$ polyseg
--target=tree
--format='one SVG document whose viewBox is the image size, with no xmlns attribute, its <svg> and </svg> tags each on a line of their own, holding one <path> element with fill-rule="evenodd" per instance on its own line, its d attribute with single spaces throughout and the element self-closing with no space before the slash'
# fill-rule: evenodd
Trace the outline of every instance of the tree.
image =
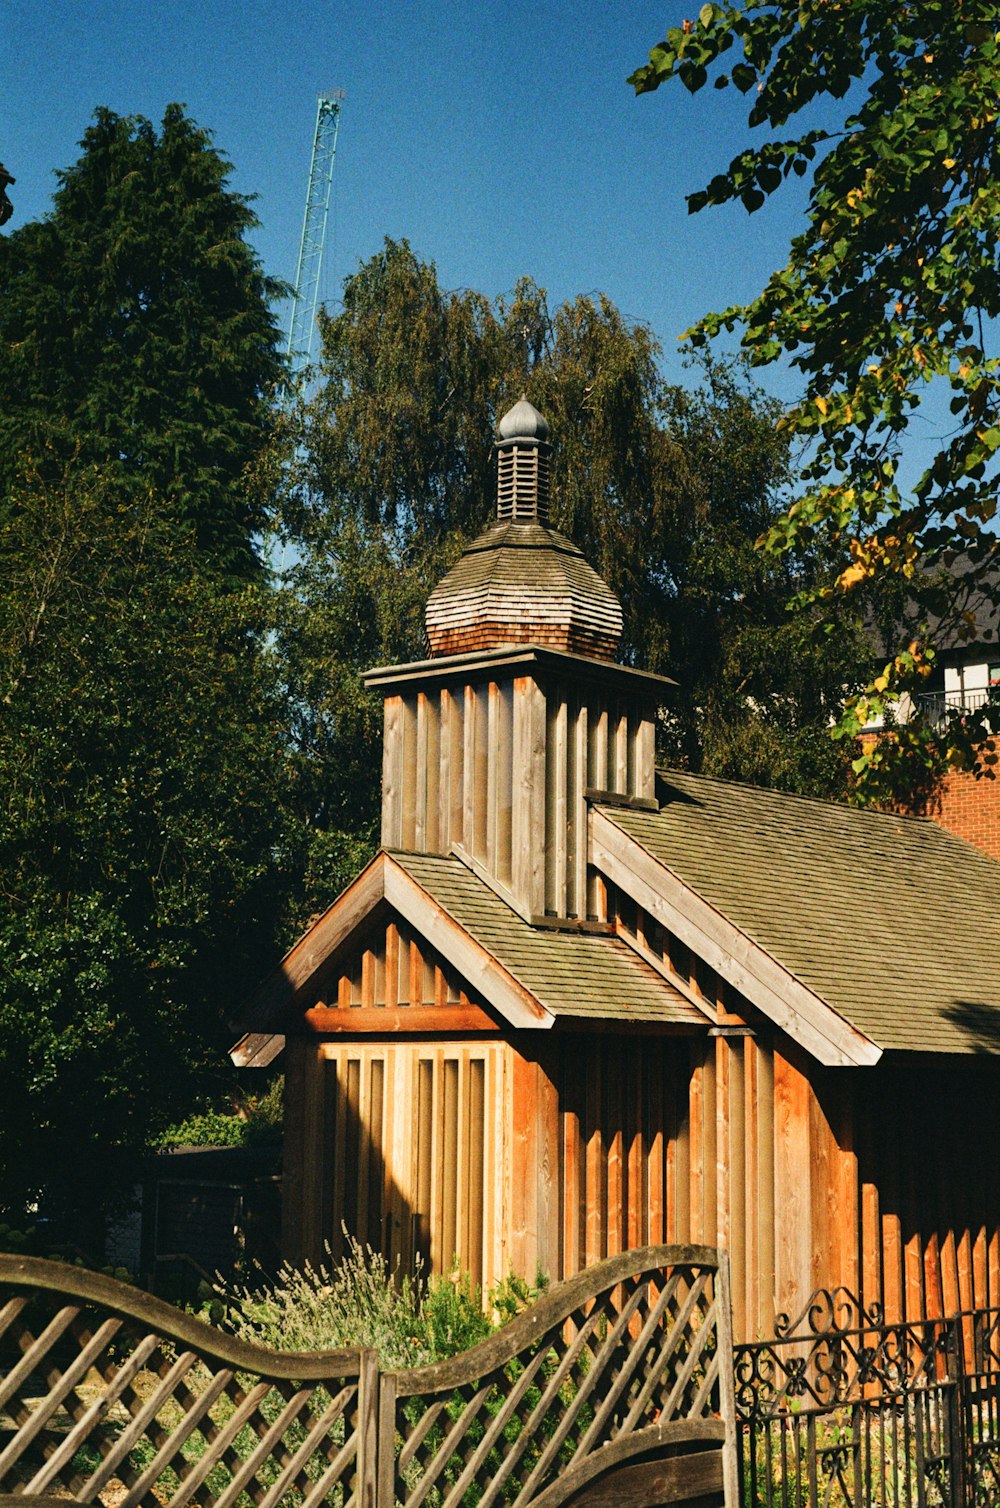
<svg viewBox="0 0 1000 1508">
<path fill-rule="evenodd" d="M 41 475 L 59 482 L 69 459 L 100 466 L 105 483 L 152 490 L 179 521 L 193 525 L 202 568 L 239 579 L 255 570 L 254 536 L 264 524 L 260 509 L 242 482 L 244 472 L 268 437 L 271 394 L 282 373 L 277 327 L 269 303 L 282 289 L 264 274 L 246 236 L 257 222 L 248 201 L 226 185 L 230 166 L 177 104 L 168 106 L 159 133 L 142 117 L 123 118 L 101 108 L 81 139 L 82 157 L 59 177 L 52 213 L 0 240 L 0 488 L 10 487 L 27 458 Z"/>
<path fill-rule="evenodd" d="M 705 3 L 696 20 L 671 29 L 630 81 L 642 93 L 675 76 L 691 91 L 732 86 L 750 97 L 749 128 L 764 131 L 687 203 L 691 212 L 738 198 L 751 214 L 791 175 L 811 176 L 805 228 L 791 243 L 787 262 L 751 303 L 706 316 L 688 335 L 699 346 L 723 329 L 741 328 L 743 348 L 757 366 L 788 356 L 805 380 L 802 398 L 784 418 L 785 436 L 810 443 L 802 474 L 808 490 L 769 529 L 766 542 L 773 553 L 811 548 L 819 535 L 849 555 L 802 599 L 813 607 L 900 578 L 923 620 L 942 613 L 942 568 L 961 550 L 974 567 L 992 555 L 1000 436 L 1000 359 L 992 354 L 993 320 L 1000 312 L 997 70 L 1000 54 L 995 8 L 978 0 L 804 0 L 739 0 L 734 4 Z M 944 742 L 916 721 L 861 755 L 854 765 L 875 797 L 898 782 L 900 759 L 926 772 L 946 761 L 978 764 L 992 711 L 982 719 L 954 719 Z M 849 702 L 838 732 L 851 735 L 931 670 L 935 650 L 925 630 L 899 647 L 860 697 Z M 952 419 L 936 456 L 911 488 L 900 480 L 907 438 L 917 416 L 934 418 L 945 397 Z M 807 113 L 797 132 L 782 135 L 789 121 L 824 100 L 843 101 L 834 125 L 816 124 Z"/>
<path fill-rule="evenodd" d="M 267 595 L 256 583 L 220 594 L 202 572 L 193 525 L 185 532 L 154 493 L 123 495 L 120 480 L 75 470 L 65 486 L 31 476 L 10 490 L 0 511 L 0 882 L 0 1212 L 16 1224 L 36 1202 L 86 1243 L 105 1207 L 136 1174 L 137 1161 L 151 1134 L 185 1113 L 217 1072 L 232 1039 L 223 1019 L 268 965 L 285 888 L 285 716 L 261 645 L 269 623 Z"/>
<path fill-rule="evenodd" d="M 662 382 L 656 343 L 644 326 L 628 324 L 608 298 L 577 298 L 550 316 L 543 291 L 524 279 L 509 301 L 441 291 L 433 266 L 419 261 L 406 243 L 390 243 L 346 282 L 343 313 L 323 319 L 322 389 L 302 417 L 303 466 L 286 499 L 285 524 L 299 554 L 289 574 L 281 645 L 296 722 L 302 821 L 309 853 L 311 906 L 318 907 L 348 879 L 376 840 L 380 705 L 361 688 L 360 671 L 368 666 L 422 657 L 425 598 L 469 540 L 486 526 L 496 506 L 490 460 L 495 423 L 524 388 L 554 425 L 553 523 L 573 536 L 623 600 L 625 659 L 670 674 L 680 682 L 663 749 L 674 760 L 809 789 L 843 788 L 845 761 L 818 738 L 847 679 L 858 681 L 858 653 L 850 627 L 817 647 L 783 610 L 798 573 L 815 570 L 807 553 L 769 562 L 753 551 L 753 540 L 777 517 L 787 470 L 786 445 L 774 430 L 775 410 L 732 369 L 709 365 L 701 388 L 691 393 Z"/>
</svg>

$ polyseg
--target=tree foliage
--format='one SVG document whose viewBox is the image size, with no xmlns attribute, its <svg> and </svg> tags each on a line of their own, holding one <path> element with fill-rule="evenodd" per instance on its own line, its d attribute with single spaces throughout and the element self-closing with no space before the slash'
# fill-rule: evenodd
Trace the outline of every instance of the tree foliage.
<svg viewBox="0 0 1000 1508">
<path fill-rule="evenodd" d="M 99 110 L 81 140 L 82 156 L 61 174 L 51 213 L 0 240 L 0 486 L 11 485 L 25 456 L 43 476 L 58 479 L 69 459 L 100 465 L 106 480 L 153 490 L 172 513 L 195 528 L 203 568 L 242 578 L 255 567 L 252 539 L 264 522 L 241 478 L 268 435 L 270 395 L 282 372 L 270 301 L 281 289 L 264 275 L 246 236 L 257 222 L 247 200 L 227 187 L 230 166 L 177 104 L 168 106 L 159 134 L 148 121 Z"/>
<path fill-rule="evenodd" d="M 761 365 L 787 356 L 804 377 L 804 395 L 784 420 L 785 435 L 811 442 L 803 476 L 808 489 L 767 533 L 771 551 L 802 550 L 821 533 L 850 553 L 828 581 L 817 584 L 805 599 L 815 605 L 898 576 L 926 615 L 941 613 L 941 567 L 960 549 L 974 567 L 992 552 L 1000 442 L 1000 358 L 993 353 L 1000 302 L 997 72 L 1000 46 L 995 7 L 982 0 L 802 0 L 739 0 L 702 6 L 697 19 L 672 28 L 631 80 L 640 93 L 676 77 L 691 91 L 734 86 L 749 97 L 748 126 L 756 135 L 727 167 L 687 201 L 692 212 L 737 198 L 752 213 L 791 175 L 811 176 L 805 228 L 791 243 L 787 262 L 751 303 L 706 316 L 689 334 L 696 344 L 739 326 L 750 361 Z M 855 765 L 877 795 L 900 754 L 926 768 L 939 760 L 974 762 L 984 724 L 968 717 L 952 723 L 946 747 L 915 722 L 860 757 Z M 930 671 L 935 650 L 924 633 L 889 658 L 864 695 L 849 704 L 840 732 L 852 735 Z M 911 487 L 900 481 L 907 436 L 946 400 L 951 417 L 935 457 Z M 844 102 L 831 126 L 829 100 Z"/>
<path fill-rule="evenodd" d="M 61 175 L 52 213 L 0 242 L 0 884 L 0 1208 L 18 1215 L 39 1201 L 78 1235 L 132 1179 L 149 1136 L 186 1111 L 217 1075 L 232 1039 L 223 1019 L 272 958 L 277 917 L 289 883 L 286 716 L 267 646 L 272 606 L 255 536 L 267 517 L 272 388 L 281 371 L 269 283 L 245 237 L 255 221 L 247 202 L 227 187 L 228 164 L 178 106 L 170 106 L 158 133 L 148 122 L 98 110 L 77 163 Z"/>
<path fill-rule="evenodd" d="M 99 1210 L 128 1176 L 149 1132 L 186 1109 L 231 1042 L 222 1018 L 265 967 L 273 941 L 284 827 L 282 714 L 259 643 L 268 621 L 258 587 L 218 594 L 203 577 L 195 544 L 152 494 L 123 500 L 118 487 L 76 474 L 64 489 L 33 478 L 11 491 L 0 512 L 0 885 L 4 898 L 0 928 L 0 1209 L 21 1210 L 46 1189 L 46 1212 Z"/>
<path fill-rule="evenodd" d="M 323 321 L 322 387 L 303 417 L 302 473 L 290 484 L 285 524 L 299 551 L 288 577 L 282 649 L 293 702 L 314 907 L 347 880 L 375 840 L 381 705 L 361 689 L 361 669 L 424 655 L 422 611 L 428 593 L 496 508 L 491 446 L 497 420 L 523 389 L 554 425 L 553 523 L 574 537 L 623 600 L 623 658 L 670 675 L 680 683 L 663 742 L 671 759 L 798 788 L 843 789 L 844 760 L 817 737 L 845 683 L 858 677 L 857 647 L 849 627 L 817 647 L 784 610 L 799 574 L 816 569 L 809 552 L 766 561 L 752 543 L 777 518 L 787 471 L 787 445 L 775 432 L 776 410 L 733 369 L 710 364 L 694 392 L 663 383 L 655 341 L 645 327 L 628 323 L 608 298 L 580 297 L 550 315 L 543 290 L 524 279 L 508 301 L 440 289 L 433 266 L 419 261 L 406 243 L 390 243 L 346 282 L 342 313 Z"/>
</svg>

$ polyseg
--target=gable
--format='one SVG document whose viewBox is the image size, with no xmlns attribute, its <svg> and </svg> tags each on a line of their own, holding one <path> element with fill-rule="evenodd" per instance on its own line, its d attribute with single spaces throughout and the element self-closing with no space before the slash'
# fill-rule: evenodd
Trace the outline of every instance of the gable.
<svg viewBox="0 0 1000 1508">
<path fill-rule="evenodd" d="M 335 958 L 320 968 L 309 987 L 308 997 L 303 1001 L 305 1025 L 321 1032 L 386 1031 L 444 1031 L 456 1034 L 498 1030 L 497 1020 L 459 972 L 394 908 L 383 900 Z"/>
<path fill-rule="evenodd" d="M 416 1012 L 486 1011 L 496 1023 L 517 1028 L 546 1029 L 558 1018 L 641 1022 L 662 1029 L 705 1030 L 707 1016 L 616 936 L 535 928 L 456 857 L 382 852 L 300 939 L 246 1005 L 238 1024 L 249 1034 L 285 1031 L 308 1013 L 308 1024 L 319 1030 L 443 1030 L 446 1026 Z M 487 1029 L 480 1018 L 470 1017 L 470 1030 Z M 388 1011 L 383 1018 L 360 1016 L 359 1011 Z M 451 1015 L 455 1030 L 461 1030 L 459 1017 Z"/>
<path fill-rule="evenodd" d="M 286 1030 L 310 1008 L 331 1009 L 325 1000 L 320 1005 L 319 990 L 328 996 L 333 982 L 338 998 L 353 991 L 356 971 L 359 990 L 364 978 L 366 952 L 374 986 L 375 952 L 369 945 L 385 915 L 407 928 L 407 938 L 418 936 L 421 945 L 420 980 L 407 974 L 406 993 L 419 993 L 423 1006 L 425 957 L 431 970 L 442 969 L 442 988 L 459 989 L 453 974 L 444 982 L 444 965 L 476 991 L 480 1000 L 506 1023 L 520 1027 L 551 1026 L 553 1015 L 504 969 L 383 850 L 308 929 L 245 1004 L 235 1024 L 251 1034 Z M 401 963 L 397 952 L 394 969 L 389 959 L 388 979 L 398 994 L 401 970 L 410 968 L 409 962 Z M 382 974 L 385 982 L 387 951 L 382 952 Z M 411 1019 L 411 1029 L 419 1029 Z"/>
</svg>

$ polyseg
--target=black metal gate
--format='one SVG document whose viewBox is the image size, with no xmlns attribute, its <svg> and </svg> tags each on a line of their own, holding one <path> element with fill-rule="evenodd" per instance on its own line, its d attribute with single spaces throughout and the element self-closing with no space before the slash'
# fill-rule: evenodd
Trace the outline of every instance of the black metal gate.
<svg viewBox="0 0 1000 1508">
<path fill-rule="evenodd" d="M 996 1508 L 1000 1502 L 1000 1313 L 979 1310 L 945 1319 L 888 1324 L 877 1305 L 865 1310 L 848 1290 L 817 1291 L 797 1319 L 778 1316 L 773 1339 L 735 1347 L 735 1395 L 742 1508 Z"/>
</svg>

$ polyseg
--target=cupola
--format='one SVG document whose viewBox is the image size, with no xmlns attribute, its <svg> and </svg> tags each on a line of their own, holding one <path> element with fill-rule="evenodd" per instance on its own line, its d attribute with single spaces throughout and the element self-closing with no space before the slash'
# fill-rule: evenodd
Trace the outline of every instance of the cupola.
<svg viewBox="0 0 1000 1508">
<path fill-rule="evenodd" d="M 622 632 L 622 613 L 617 597 L 589 564 L 576 544 L 548 526 L 550 457 L 549 426 L 542 414 L 523 395 L 499 422 L 496 440 L 497 484 L 496 522 L 473 542 L 430 595 L 424 618 L 431 657 L 490 650 L 521 644 L 531 644 L 612 661 Z"/>
<path fill-rule="evenodd" d="M 604 925 L 602 892 L 589 852 L 589 807 L 599 801 L 655 809 L 654 741 L 657 710 L 671 681 L 614 662 L 622 627 L 621 604 L 574 543 L 548 526 L 550 426 L 524 396 L 501 418 L 496 434 L 497 518 L 491 528 L 473 542 L 429 597 L 425 619 L 430 658 L 409 664 L 373 668 L 364 679 L 384 695 L 382 842 L 384 848 L 457 857 L 533 926 Z"/>
</svg>

